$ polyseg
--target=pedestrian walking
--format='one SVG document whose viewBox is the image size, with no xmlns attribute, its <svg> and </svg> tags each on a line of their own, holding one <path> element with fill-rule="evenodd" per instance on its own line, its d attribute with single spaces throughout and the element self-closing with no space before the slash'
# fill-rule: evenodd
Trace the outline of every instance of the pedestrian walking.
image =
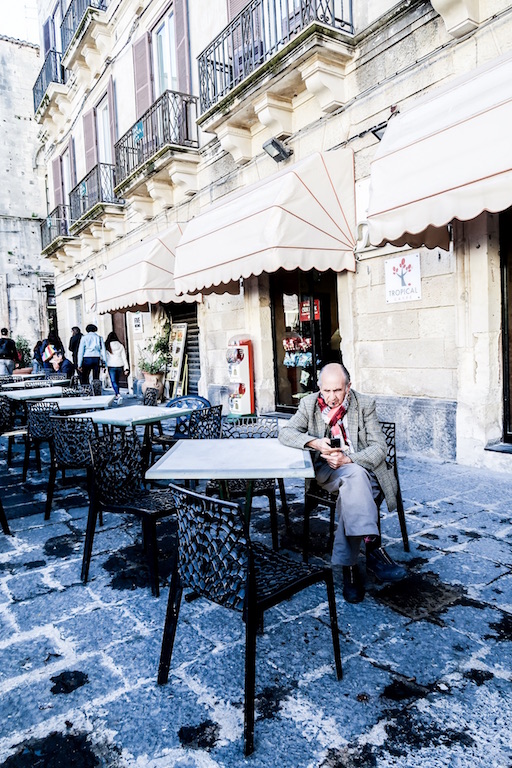
<svg viewBox="0 0 512 768">
<path fill-rule="evenodd" d="M 44 371 L 43 363 L 41 355 L 41 350 L 42 340 L 38 340 L 34 346 L 33 350 L 32 361 L 32 369 L 33 373 L 40 373 Z"/>
<path fill-rule="evenodd" d="M 129 372 L 129 367 L 125 349 L 114 331 L 108 334 L 105 344 L 106 350 L 106 362 L 110 378 L 115 394 L 115 401 L 119 403 L 122 399 L 119 389 L 119 381 L 123 370 L 126 376 Z"/>
<path fill-rule="evenodd" d="M 9 337 L 9 332 L 7 328 L 2 328 L 0 331 L 0 375 L 12 375 L 15 368 L 19 367 L 18 351 L 15 343 L 13 339 Z"/>
<path fill-rule="evenodd" d="M 86 333 L 82 337 L 79 345 L 77 361 L 79 370 L 81 374 L 81 383 L 85 384 L 89 383 L 90 375 L 92 371 L 92 379 L 99 379 L 100 365 L 106 366 L 106 352 L 104 339 L 97 333 L 97 326 L 89 323 L 86 327 Z"/>
<path fill-rule="evenodd" d="M 64 346 L 57 332 L 52 329 L 48 334 L 47 338 L 42 341 L 40 348 L 43 367 L 45 372 L 52 372 L 53 368 L 51 364 L 51 358 L 57 353 L 64 355 Z"/>
<path fill-rule="evenodd" d="M 77 367 L 78 365 L 78 351 L 81 339 L 82 339 L 83 335 L 79 327 L 75 326 L 71 328 L 72 334 L 70 338 L 68 347 L 72 355 L 73 364 Z"/>
</svg>

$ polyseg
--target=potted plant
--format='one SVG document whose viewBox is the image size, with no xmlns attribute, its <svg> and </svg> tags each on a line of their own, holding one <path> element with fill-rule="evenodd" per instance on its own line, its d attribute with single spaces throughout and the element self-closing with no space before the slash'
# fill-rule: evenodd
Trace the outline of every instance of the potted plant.
<svg viewBox="0 0 512 768">
<path fill-rule="evenodd" d="M 15 373 L 30 373 L 32 370 L 32 351 L 26 338 L 22 336 L 17 336 L 15 340 L 16 347 L 20 356 L 19 364 L 19 368 L 15 370 Z"/>
<path fill-rule="evenodd" d="M 159 334 L 154 336 L 143 348 L 139 348 L 139 357 L 138 364 L 139 370 L 143 373 L 145 381 L 141 390 L 144 392 L 148 386 L 153 387 L 159 390 L 159 398 L 163 393 L 163 381 L 168 368 L 171 357 L 171 351 L 169 347 L 169 342 L 170 324 L 166 323 Z"/>
</svg>

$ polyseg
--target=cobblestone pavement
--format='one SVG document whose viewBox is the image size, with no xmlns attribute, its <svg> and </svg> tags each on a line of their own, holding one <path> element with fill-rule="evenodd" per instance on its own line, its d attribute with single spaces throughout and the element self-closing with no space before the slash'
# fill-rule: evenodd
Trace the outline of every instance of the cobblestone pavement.
<svg viewBox="0 0 512 768">
<path fill-rule="evenodd" d="M 211 768 L 249 765 L 288 768 L 512 768 L 510 725 L 512 718 L 512 559 L 511 482 L 506 475 L 448 464 L 401 458 L 400 467 L 411 546 L 409 555 L 403 552 L 396 515 L 383 515 L 382 527 L 389 553 L 409 567 L 409 577 L 398 585 L 382 587 L 368 580 L 366 599 L 359 605 L 346 604 L 337 586 L 337 602 L 344 670 L 342 682 L 335 679 L 325 588 L 313 587 L 268 613 L 264 633 L 258 640 L 255 752 L 247 761 L 243 756 L 243 626 L 240 616 L 202 600 L 182 603 L 169 684 L 160 688 L 155 681 L 175 538 L 173 522 L 161 523 L 163 588 L 160 598 L 151 597 L 142 551 L 140 526 L 128 517 L 108 515 L 96 536 L 88 586 L 81 584 L 80 573 L 87 504 L 83 478 L 75 473 L 58 482 L 51 520 L 42 520 L 48 465 L 39 476 L 32 466 L 26 483 L 22 485 L 20 452 L 10 470 L 5 466 L 6 446 L 0 441 L 0 491 L 14 536 L 0 535 L 0 764 L 6 768 L 50 767 Z M 282 545 L 299 556 L 302 489 L 299 483 L 287 485 L 295 531 Z M 316 557 L 325 556 L 326 511 L 312 521 L 312 549 Z M 262 499 L 253 520 L 253 537 L 269 542 L 269 526 Z"/>
</svg>

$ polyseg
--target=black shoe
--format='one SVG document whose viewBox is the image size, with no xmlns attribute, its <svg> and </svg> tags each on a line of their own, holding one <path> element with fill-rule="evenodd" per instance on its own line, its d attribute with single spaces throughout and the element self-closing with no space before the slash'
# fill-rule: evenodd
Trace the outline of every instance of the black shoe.
<svg viewBox="0 0 512 768">
<path fill-rule="evenodd" d="M 343 595 L 345 600 L 350 603 L 358 603 L 363 600 L 365 593 L 365 588 L 357 565 L 351 566 L 343 566 Z"/>
<path fill-rule="evenodd" d="M 384 549 L 380 548 L 367 553 L 366 558 L 366 568 L 367 572 L 372 574 L 379 582 L 398 582 L 407 576 L 407 572 L 404 567 L 395 563 Z"/>
</svg>

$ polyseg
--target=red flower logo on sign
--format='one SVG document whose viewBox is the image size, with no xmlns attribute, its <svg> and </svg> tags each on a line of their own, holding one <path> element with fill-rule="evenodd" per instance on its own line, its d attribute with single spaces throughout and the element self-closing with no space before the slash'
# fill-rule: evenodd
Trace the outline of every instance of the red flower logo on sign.
<svg viewBox="0 0 512 768">
<path fill-rule="evenodd" d="M 405 276 L 412 270 L 412 263 L 407 264 L 404 256 L 400 262 L 398 266 L 393 266 L 393 274 L 399 277 L 401 281 L 401 286 L 405 287 L 407 284 L 405 280 Z"/>
</svg>

